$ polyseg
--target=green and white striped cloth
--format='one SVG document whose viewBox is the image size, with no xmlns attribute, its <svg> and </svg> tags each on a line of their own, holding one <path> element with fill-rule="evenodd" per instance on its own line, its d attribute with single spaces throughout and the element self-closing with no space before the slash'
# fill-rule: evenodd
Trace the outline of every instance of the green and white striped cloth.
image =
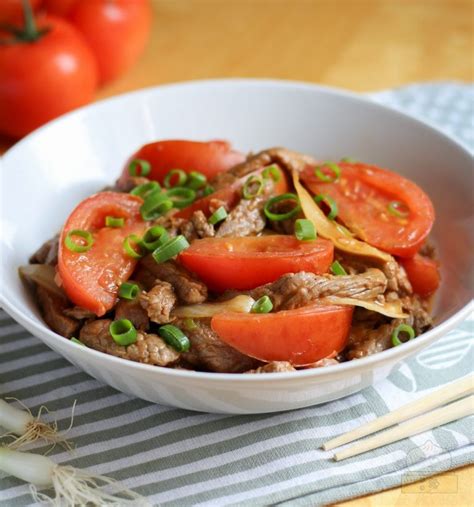
<svg viewBox="0 0 474 507">
<path fill-rule="evenodd" d="M 67 435 L 77 445 L 73 455 L 57 447 L 50 456 L 58 463 L 68 464 L 112 477 L 145 496 L 155 505 L 200 506 L 321 505 L 396 486 L 473 462 L 473 418 L 467 418 L 372 452 L 338 463 L 331 460 L 332 453 L 319 450 L 323 441 L 355 427 L 471 372 L 473 363 L 473 321 L 469 320 L 417 356 L 405 362 L 387 380 L 350 397 L 320 406 L 284 413 L 247 416 L 201 414 L 156 405 L 126 396 L 91 378 L 48 348 L 0 310 L 0 397 L 16 397 L 36 413 L 43 404 L 53 411 L 61 429 L 69 425 L 72 404 L 77 400 L 73 427 Z M 470 147 L 474 146 L 472 122 L 473 88 L 466 85 L 449 83 L 417 85 L 374 95 L 374 99 L 400 108 L 439 124 Z M 32 501 L 25 483 L 0 474 L 0 504 L 5 507 L 31 505 Z M 38 444 L 31 447 L 36 452 L 45 452 L 48 448 Z"/>
</svg>

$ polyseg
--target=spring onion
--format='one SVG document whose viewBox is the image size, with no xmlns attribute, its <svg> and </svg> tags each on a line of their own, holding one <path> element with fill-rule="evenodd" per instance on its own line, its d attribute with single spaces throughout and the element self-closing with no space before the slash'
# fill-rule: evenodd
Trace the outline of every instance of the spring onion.
<svg viewBox="0 0 474 507">
<path fill-rule="evenodd" d="M 84 230 L 76 229 L 68 232 L 64 240 L 65 246 L 71 251 L 77 253 L 82 253 L 88 251 L 92 246 L 94 242 L 94 239 L 91 233 Z M 80 243 L 73 240 L 73 236 L 77 236 L 82 239 Z"/>
<path fill-rule="evenodd" d="M 70 340 L 72 342 L 82 346 L 86 347 L 86 345 L 78 339 L 74 337 L 71 337 Z"/>
<path fill-rule="evenodd" d="M 326 182 L 331 182 L 333 183 L 338 181 L 341 175 L 341 171 L 340 167 L 336 164 L 332 162 L 325 162 L 322 166 L 315 168 L 315 174 L 321 181 Z M 327 175 L 329 174 L 324 173 L 322 169 L 327 167 L 333 172 L 333 176 Z"/>
<path fill-rule="evenodd" d="M 248 200 L 252 199 L 256 197 L 262 193 L 264 188 L 264 182 L 262 178 L 255 175 L 251 175 L 246 181 L 243 187 L 242 194 L 244 198 Z"/>
<path fill-rule="evenodd" d="M 391 201 L 387 206 L 388 212 L 393 215 L 399 218 L 405 218 L 409 216 L 409 211 L 407 206 L 403 203 L 399 201 Z"/>
<path fill-rule="evenodd" d="M 252 307 L 251 312 L 252 313 L 270 313 L 273 308 L 273 304 L 270 298 L 266 295 L 264 295 L 256 301 Z"/>
<path fill-rule="evenodd" d="M 125 253 L 134 259 L 140 259 L 144 254 L 141 247 L 141 240 L 136 234 L 131 234 L 124 239 L 123 246 Z"/>
<path fill-rule="evenodd" d="M 105 224 L 107 227 L 111 227 L 118 228 L 123 227 L 125 223 L 125 219 L 111 216 L 106 216 L 105 220 Z"/>
<path fill-rule="evenodd" d="M 238 295 L 231 299 L 226 301 L 211 303 L 203 303 L 179 306 L 174 309 L 172 313 L 173 317 L 190 319 L 211 317 L 219 313 L 226 312 L 245 313 L 249 313 L 254 305 L 255 301 L 251 296 L 245 295 Z"/>
<path fill-rule="evenodd" d="M 168 211 L 174 206 L 172 200 L 167 197 L 166 193 L 153 192 L 149 194 L 140 208 L 140 212 L 143 219 L 147 221 L 154 220 Z"/>
<path fill-rule="evenodd" d="M 211 215 L 208 221 L 210 224 L 214 225 L 223 220 L 228 216 L 226 209 L 222 206 L 221 206 Z"/>
<path fill-rule="evenodd" d="M 163 181 L 165 187 L 169 189 L 175 186 L 183 186 L 186 182 L 188 177 L 185 171 L 181 169 L 173 169 L 168 172 Z"/>
<path fill-rule="evenodd" d="M 183 235 L 178 235 L 157 248 L 152 254 L 154 260 L 158 263 L 162 263 L 174 257 L 179 253 L 185 249 L 189 247 L 189 243 Z"/>
<path fill-rule="evenodd" d="M 330 220 L 335 220 L 338 214 L 338 208 L 336 203 L 333 198 L 328 195 L 324 194 L 319 194 L 313 198 L 316 203 L 323 202 L 330 208 L 330 212 L 328 213 L 327 218 Z"/>
<path fill-rule="evenodd" d="M 148 176 L 151 170 L 151 166 L 149 162 L 145 160 L 141 159 L 135 159 L 130 162 L 128 167 L 129 175 L 133 177 L 138 177 L 136 176 L 144 177 Z"/>
<path fill-rule="evenodd" d="M 336 261 L 333 262 L 330 268 L 331 272 L 336 276 L 345 276 L 348 274 L 347 273 L 344 268 L 340 263 L 340 262 L 336 260 Z"/>
<path fill-rule="evenodd" d="M 355 159 L 351 157 L 345 157 L 341 159 L 341 162 L 350 163 L 355 163 L 359 162 Z"/>
<path fill-rule="evenodd" d="M 267 179 L 270 178 L 276 183 L 278 183 L 281 179 L 281 172 L 279 168 L 276 164 L 275 164 L 265 167 L 262 173 L 263 178 Z"/>
<path fill-rule="evenodd" d="M 120 285 L 118 294 L 120 298 L 128 300 L 134 300 L 137 296 L 140 290 L 138 285 L 134 283 L 125 282 Z"/>
<path fill-rule="evenodd" d="M 304 219 L 297 219 L 295 222 L 295 235 L 298 240 L 303 241 L 315 240 L 317 237 L 317 233 L 315 228 L 313 224 L 310 220 Z"/>
<path fill-rule="evenodd" d="M 267 201 L 264 207 L 264 212 L 267 218 L 273 221 L 280 221 L 285 220 L 291 218 L 299 213 L 301 209 L 298 196 L 292 193 L 287 193 L 285 194 L 279 195 L 272 198 Z M 276 204 L 283 201 L 295 201 L 295 206 L 289 212 L 281 213 L 275 213 L 271 211 L 272 207 Z"/>
<path fill-rule="evenodd" d="M 188 175 L 188 179 L 186 183 L 186 186 L 191 189 L 196 190 L 200 189 L 206 186 L 207 180 L 206 176 L 203 174 L 199 172 L 195 171 L 191 171 Z"/>
<path fill-rule="evenodd" d="M 124 346 L 128 346 L 136 342 L 137 336 L 137 331 L 133 324 L 130 320 L 126 319 L 122 319 L 114 321 L 110 324 L 109 329 L 110 334 L 115 342 L 119 345 Z"/>
<path fill-rule="evenodd" d="M 141 197 L 145 200 L 148 196 L 155 192 L 160 192 L 161 188 L 158 182 L 154 181 L 149 181 L 151 182 L 141 184 L 133 188 L 130 192 L 130 194 L 135 195 Z"/>
<path fill-rule="evenodd" d="M 413 340 L 416 336 L 415 330 L 409 325 L 405 324 L 401 324 L 392 332 L 391 339 L 393 347 L 399 346 L 403 343 L 399 337 L 400 333 L 405 333 L 407 336 L 407 341 Z"/>
<path fill-rule="evenodd" d="M 198 328 L 198 326 L 194 320 L 195 319 L 189 318 L 185 318 L 183 321 L 183 326 L 186 330 L 191 331 Z"/>
<path fill-rule="evenodd" d="M 140 244 L 149 251 L 153 251 L 154 250 L 165 243 L 169 240 L 169 235 L 165 228 L 161 226 L 153 226 L 145 232 Z"/>
<path fill-rule="evenodd" d="M 196 197 L 196 191 L 190 188 L 180 187 L 174 187 L 166 192 L 166 196 L 172 201 L 173 207 L 180 209 L 184 208 L 188 206 L 193 203 Z"/>
<path fill-rule="evenodd" d="M 204 188 L 203 192 L 203 196 L 207 196 L 215 192 L 215 190 L 212 186 L 208 185 Z"/>
<path fill-rule="evenodd" d="M 161 326 L 158 331 L 159 336 L 163 338 L 165 342 L 179 352 L 185 352 L 189 351 L 190 347 L 190 342 L 188 338 L 178 327 L 168 324 L 167 325 Z"/>
</svg>

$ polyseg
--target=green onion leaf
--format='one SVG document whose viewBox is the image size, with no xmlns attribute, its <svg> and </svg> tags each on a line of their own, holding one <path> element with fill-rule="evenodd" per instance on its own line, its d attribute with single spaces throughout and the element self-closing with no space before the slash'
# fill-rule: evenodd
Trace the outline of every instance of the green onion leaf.
<svg viewBox="0 0 474 507">
<path fill-rule="evenodd" d="M 118 228 L 123 227 L 125 223 L 125 219 L 111 216 L 106 216 L 105 221 L 105 225 L 108 227 L 113 227 Z"/>
<path fill-rule="evenodd" d="M 190 347 L 190 342 L 188 338 L 180 329 L 175 326 L 169 324 L 161 326 L 158 331 L 159 336 L 161 336 L 165 342 L 179 352 L 185 352 L 189 351 Z"/>
<path fill-rule="evenodd" d="M 133 177 L 138 177 L 136 176 L 144 177 L 148 176 L 151 170 L 151 166 L 149 162 L 145 160 L 141 159 L 135 159 L 130 162 L 128 167 L 129 175 Z"/>
<path fill-rule="evenodd" d="M 342 265 L 337 260 L 333 262 L 330 268 L 331 272 L 336 276 L 343 276 L 347 275 L 347 273 Z"/>
<path fill-rule="evenodd" d="M 391 336 L 391 339 L 393 347 L 399 346 L 403 343 L 400 339 L 399 337 L 400 333 L 406 333 L 408 338 L 407 341 L 409 341 L 415 338 L 416 334 L 413 328 L 409 325 L 405 324 L 401 324 L 394 330 Z"/>
<path fill-rule="evenodd" d="M 184 326 L 186 330 L 191 331 L 197 328 L 198 328 L 198 326 L 194 320 L 193 318 L 187 318 L 183 320 L 183 326 Z"/>
<path fill-rule="evenodd" d="M 152 254 L 153 257 L 157 263 L 162 263 L 174 257 L 179 253 L 190 246 L 183 234 L 171 239 L 162 245 L 157 248 Z"/>
<path fill-rule="evenodd" d="M 298 240 L 303 241 L 315 240 L 317 237 L 317 233 L 314 224 L 310 220 L 306 219 L 297 219 L 295 222 L 295 235 Z"/>
<path fill-rule="evenodd" d="M 135 259 L 139 259 L 143 257 L 144 254 L 141 247 L 141 240 L 136 234 L 131 234 L 125 238 L 123 244 L 123 248 L 126 254 Z M 136 245 L 132 247 L 132 243 Z M 137 250 L 138 247 L 138 252 Z"/>
<path fill-rule="evenodd" d="M 273 308 L 273 304 L 270 298 L 266 295 L 264 296 L 263 296 L 254 303 L 251 309 L 251 313 L 270 313 Z"/>
<path fill-rule="evenodd" d="M 262 173 L 263 178 L 267 179 L 270 178 L 276 183 L 280 181 L 281 177 L 281 172 L 279 168 L 276 164 L 275 164 L 265 167 Z"/>
<path fill-rule="evenodd" d="M 131 283 L 125 282 L 120 285 L 118 294 L 120 298 L 128 300 L 134 300 L 137 296 L 140 290 L 138 285 L 134 283 Z"/>
<path fill-rule="evenodd" d="M 82 346 L 86 347 L 86 345 L 78 339 L 74 337 L 71 337 L 70 340 L 72 342 Z"/>
<path fill-rule="evenodd" d="M 195 171 L 191 171 L 188 176 L 188 181 L 187 179 L 186 186 L 189 188 L 196 190 L 200 189 L 206 186 L 207 180 L 206 176 L 203 174 L 199 172 Z"/>
<path fill-rule="evenodd" d="M 131 321 L 127 319 L 123 319 L 112 322 L 109 327 L 109 331 L 114 341 L 119 345 L 123 346 L 127 346 L 132 344 L 136 342 L 137 336 L 137 331 Z"/>
<path fill-rule="evenodd" d="M 228 216 L 228 214 L 226 210 L 223 206 L 221 206 L 211 215 L 208 221 L 210 224 L 214 225 L 223 220 Z"/>
<path fill-rule="evenodd" d="M 94 239 L 91 233 L 84 230 L 76 229 L 68 232 L 64 240 L 65 246 L 71 251 L 77 253 L 82 253 L 88 251 L 92 246 L 94 242 Z M 77 242 L 73 240 L 73 236 L 77 236 L 82 239 Z"/>
<path fill-rule="evenodd" d="M 174 207 L 181 209 L 186 207 L 193 203 L 196 197 L 196 191 L 190 188 L 180 187 L 174 187 L 166 192 L 166 196 L 172 201 Z"/>
<path fill-rule="evenodd" d="M 285 220 L 291 218 L 299 213 L 301 209 L 298 196 L 292 193 L 287 193 L 273 197 L 267 201 L 264 207 L 264 212 L 268 219 L 275 221 L 280 221 Z M 288 212 L 282 213 L 273 213 L 271 210 L 274 205 L 282 201 L 294 201 L 295 205 L 293 209 Z"/>
<path fill-rule="evenodd" d="M 215 190 L 212 186 L 208 185 L 204 188 L 203 192 L 203 196 L 207 196 L 215 192 Z"/>
<path fill-rule="evenodd" d="M 164 214 L 172 208 L 173 204 L 172 200 L 167 197 L 166 193 L 153 192 L 146 198 L 144 202 L 140 208 L 140 212 L 142 217 L 145 221 L 153 220 Z"/>
<path fill-rule="evenodd" d="M 166 188 L 171 188 L 175 186 L 183 186 L 186 182 L 188 177 L 185 171 L 181 169 L 171 169 L 167 174 L 164 179 L 163 183 Z"/>
<path fill-rule="evenodd" d="M 409 216 L 409 210 L 407 206 L 403 203 L 399 201 L 393 201 L 388 204 L 387 208 L 389 212 L 390 213 L 395 216 L 399 218 L 405 218 Z"/>
<path fill-rule="evenodd" d="M 264 183 L 262 178 L 258 176 L 254 175 L 248 178 L 245 183 L 243 187 L 243 197 L 248 200 L 252 199 L 256 197 L 262 193 L 264 188 Z"/>
<path fill-rule="evenodd" d="M 345 157 L 341 159 L 341 162 L 350 163 L 357 163 L 359 162 L 355 159 L 350 157 Z"/>
<path fill-rule="evenodd" d="M 336 203 L 333 198 L 328 195 L 324 194 L 319 194 L 313 198 L 316 203 L 324 202 L 328 207 L 329 205 L 330 210 L 329 214 L 327 216 L 328 219 L 333 220 L 337 217 L 338 213 L 338 208 Z"/>
<path fill-rule="evenodd" d="M 131 195 L 135 195 L 140 197 L 145 200 L 148 196 L 155 192 L 160 192 L 161 188 L 158 182 L 154 181 L 150 181 L 150 182 L 139 185 L 133 188 L 130 192 Z"/>
<path fill-rule="evenodd" d="M 315 174 L 321 181 L 326 182 L 337 182 L 339 179 L 341 174 L 341 170 L 339 166 L 332 162 L 325 162 L 322 166 L 315 168 Z M 331 176 L 326 174 L 321 170 L 325 167 L 327 167 L 333 172 L 333 176 Z"/>
<path fill-rule="evenodd" d="M 161 226 L 153 226 L 145 232 L 140 244 L 149 251 L 153 251 L 154 250 L 165 243 L 169 240 L 169 235 L 165 228 Z"/>
</svg>

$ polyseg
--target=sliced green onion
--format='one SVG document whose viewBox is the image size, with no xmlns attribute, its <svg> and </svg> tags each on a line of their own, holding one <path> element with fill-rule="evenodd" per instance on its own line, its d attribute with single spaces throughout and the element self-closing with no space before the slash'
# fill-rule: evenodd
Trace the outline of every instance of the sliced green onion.
<svg viewBox="0 0 474 507">
<path fill-rule="evenodd" d="M 330 210 L 329 214 L 327 216 L 328 219 L 333 220 L 337 217 L 338 213 L 338 207 L 336 203 L 333 198 L 328 195 L 324 194 L 319 194 L 313 198 L 316 203 L 324 202 L 324 203 L 329 206 Z"/>
<path fill-rule="evenodd" d="M 336 276 L 343 276 L 347 275 L 347 273 L 344 268 L 340 263 L 340 262 L 336 260 L 336 261 L 333 262 L 330 268 L 331 272 Z"/>
<path fill-rule="evenodd" d="M 251 309 L 251 313 L 270 313 L 273 308 L 273 304 L 270 298 L 266 295 L 258 299 L 253 305 Z"/>
<path fill-rule="evenodd" d="M 174 187 L 166 192 L 166 196 L 171 199 L 174 207 L 181 209 L 186 207 L 193 203 L 196 197 L 196 191 L 190 188 L 180 187 Z"/>
<path fill-rule="evenodd" d="M 150 181 L 150 182 L 139 185 L 133 188 L 130 192 L 130 194 L 135 195 L 141 197 L 145 199 L 150 195 L 155 192 L 160 192 L 161 188 L 158 182 L 154 181 Z"/>
<path fill-rule="evenodd" d="M 409 338 L 405 341 L 410 341 L 416 337 L 416 334 L 413 328 L 409 325 L 405 324 L 401 324 L 394 330 L 391 336 L 391 339 L 393 347 L 394 347 L 398 346 L 405 342 L 400 341 L 399 334 L 401 333 L 406 333 L 408 337 Z"/>
<path fill-rule="evenodd" d="M 188 177 L 185 171 L 181 169 L 171 169 L 167 174 L 164 179 L 163 183 L 166 188 L 171 188 L 175 186 L 183 186 L 186 182 Z M 172 180 L 176 180 L 174 184 Z"/>
<path fill-rule="evenodd" d="M 154 250 L 165 243 L 169 240 L 169 235 L 165 228 L 160 226 L 154 226 L 147 230 L 144 235 L 142 239 L 140 244 L 145 248 L 150 251 Z"/>
<path fill-rule="evenodd" d="M 120 298 L 130 300 L 134 300 L 137 296 L 140 290 L 138 285 L 134 283 L 125 282 L 120 285 L 118 294 Z"/>
<path fill-rule="evenodd" d="M 263 178 L 267 178 L 265 179 L 271 178 L 276 183 L 280 181 L 281 177 L 281 172 L 278 166 L 274 164 L 269 166 L 268 166 L 263 170 L 262 174 Z"/>
<path fill-rule="evenodd" d="M 172 200 L 167 197 L 166 193 L 153 192 L 146 198 L 144 202 L 140 208 L 140 212 L 143 219 L 147 221 L 154 220 L 168 211 L 174 206 Z"/>
<path fill-rule="evenodd" d="M 317 237 L 317 233 L 314 224 L 310 220 L 306 219 L 297 219 L 295 222 L 295 235 L 298 240 L 302 241 L 315 240 Z"/>
<path fill-rule="evenodd" d="M 105 221 L 105 225 L 108 227 L 113 227 L 118 228 L 123 227 L 125 223 L 125 219 L 111 216 L 106 216 Z"/>
<path fill-rule="evenodd" d="M 203 192 L 203 196 L 207 196 L 215 192 L 215 188 L 209 185 L 208 185 L 204 188 Z"/>
<path fill-rule="evenodd" d="M 148 176 L 151 170 L 151 165 L 148 161 L 141 159 L 135 159 L 130 162 L 128 167 L 129 175 L 133 177 L 139 176 L 144 177 Z M 137 170 L 139 167 L 139 173 Z"/>
<path fill-rule="evenodd" d="M 243 197 L 248 200 L 255 198 L 263 192 L 264 184 L 263 179 L 258 176 L 254 175 L 248 178 L 245 183 L 243 187 Z M 255 189 L 252 188 L 255 187 Z"/>
<path fill-rule="evenodd" d="M 299 213 L 301 209 L 298 196 L 292 193 L 287 193 L 285 194 L 279 195 L 272 198 L 267 201 L 264 207 L 264 212 L 268 219 L 275 221 L 280 221 L 285 220 L 291 218 Z M 295 207 L 288 212 L 279 214 L 271 212 L 271 209 L 276 203 L 288 200 L 295 201 Z"/>
<path fill-rule="evenodd" d="M 336 182 L 339 180 L 341 173 L 341 169 L 336 163 L 332 162 L 325 162 L 322 166 L 315 168 L 315 174 L 321 181 L 326 182 Z M 324 167 L 328 167 L 333 172 L 333 176 L 325 174 L 322 170 Z"/>
<path fill-rule="evenodd" d="M 94 239 L 91 233 L 84 230 L 76 229 L 68 232 L 64 240 L 65 246 L 71 251 L 78 253 L 82 253 L 88 251 L 92 246 L 94 242 Z M 85 241 L 85 243 L 78 243 L 73 240 L 73 236 L 77 236 Z"/>
<path fill-rule="evenodd" d="M 143 257 L 144 253 L 142 252 L 141 245 L 141 238 L 134 234 L 131 234 L 125 238 L 123 244 L 123 248 L 126 254 L 135 259 L 139 259 Z M 132 246 L 132 243 L 134 243 L 135 247 Z M 137 251 L 137 246 L 138 248 L 139 251 Z"/>
<path fill-rule="evenodd" d="M 341 162 L 350 163 L 357 163 L 359 162 L 355 159 L 350 157 L 345 157 L 341 159 Z"/>
<path fill-rule="evenodd" d="M 179 352 L 185 352 L 189 351 L 190 347 L 190 342 L 188 338 L 180 329 L 173 325 L 167 324 L 168 325 L 161 326 L 158 331 L 159 336 L 163 338 L 165 342 Z"/>
<path fill-rule="evenodd" d="M 179 253 L 190 246 L 183 234 L 171 239 L 162 245 L 157 248 L 152 254 L 153 257 L 157 263 L 162 263 L 174 257 Z"/>
<path fill-rule="evenodd" d="M 119 345 L 123 346 L 127 346 L 132 344 L 136 342 L 137 336 L 137 331 L 131 321 L 127 319 L 123 319 L 112 322 L 109 327 L 109 331 L 114 341 Z"/>
<path fill-rule="evenodd" d="M 183 326 L 184 326 L 186 330 L 191 331 L 197 328 L 198 328 L 198 326 L 194 320 L 193 318 L 187 318 L 183 320 Z"/>
<path fill-rule="evenodd" d="M 207 179 L 205 175 L 199 172 L 195 171 L 191 171 L 188 176 L 188 179 L 186 183 L 186 186 L 194 190 L 197 190 L 206 186 L 207 180 Z"/>
<path fill-rule="evenodd" d="M 85 344 L 78 339 L 74 337 L 71 337 L 70 340 L 72 342 L 82 346 L 86 346 Z"/>
<path fill-rule="evenodd" d="M 388 204 L 387 208 L 389 212 L 390 213 L 395 216 L 401 218 L 405 218 L 409 216 L 409 211 L 406 205 L 403 203 L 399 201 L 393 201 Z"/>
<path fill-rule="evenodd" d="M 208 221 L 210 224 L 214 225 L 223 220 L 228 216 L 228 214 L 226 210 L 223 206 L 221 206 L 211 215 Z"/>
</svg>

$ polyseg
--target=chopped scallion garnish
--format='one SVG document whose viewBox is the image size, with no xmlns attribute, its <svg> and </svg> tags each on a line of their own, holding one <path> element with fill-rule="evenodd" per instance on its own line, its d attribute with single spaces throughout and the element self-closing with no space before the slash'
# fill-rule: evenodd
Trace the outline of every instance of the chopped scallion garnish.
<svg viewBox="0 0 474 507">
<path fill-rule="evenodd" d="M 263 192 L 264 184 L 263 180 L 260 176 L 253 175 L 248 178 L 245 183 L 243 187 L 243 192 L 242 192 L 244 199 L 251 200 L 259 195 Z"/>
<path fill-rule="evenodd" d="M 196 197 L 196 191 L 190 188 L 180 187 L 174 187 L 166 192 L 166 196 L 172 201 L 174 207 L 181 209 L 186 207 L 193 203 Z"/>
<path fill-rule="evenodd" d="M 287 193 L 273 197 L 267 201 L 264 207 L 264 212 L 268 219 L 275 221 L 280 221 L 285 220 L 291 218 L 299 213 L 301 209 L 298 196 L 292 193 Z M 284 201 L 294 201 L 294 208 L 287 212 L 283 213 L 275 213 L 271 211 L 273 206 L 278 203 Z"/>
<path fill-rule="evenodd" d="M 317 237 L 317 233 L 314 224 L 310 220 L 306 219 L 297 219 L 295 222 L 295 235 L 298 240 L 303 241 L 315 240 Z"/>
<path fill-rule="evenodd" d="M 125 223 L 125 219 L 111 216 L 106 216 L 105 220 L 105 224 L 107 227 L 111 227 L 118 228 L 123 227 Z"/>
<path fill-rule="evenodd" d="M 117 320 L 111 323 L 109 327 L 109 331 L 114 341 L 119 345 L 124 346 L 128 346 L 136 342 L 137 336 L 137 331 L 131 321 L 127 319 L 120 319 L 122 320 Z"/>
<path fill-rule="evenodd" d="M 134 283 L 125 282 L 124 281 L 119 288 L 119 290 L 118 294 L 120 298 L 130 300 L 134 300 L 137 296 L 140 290 L 138 285 Z"/>
<path fill-rule="evenodd" d="M 207 196 L 215 192 L 215 190 L 212 186 L 208 185 L 204 188 L 203 192 L 203 196 Z"/>
<path fill-rule="evenodd" d="M 136 234 L 131 234 L 125 238 L 123 244 L 123 248 L 126 254 L 135 259 L 139 259 L 143 257 L 144 254 L 142 250 L 141 244 L 141 240 Z M 134 244 L 136 246 L 131 246 Z"/>
<path fill-rule="evenodd" d="M 174 257 L 178 254 L 185 249 L 189 247 L 189 243 L 183 235 L 179 235 L 171 239 L 162 245 L 157 248 L 152 254 L 154 260 L 158 263 L 162 263 Z"/>
<path fill-rule="evenodd" d="M 333 198 L 328 195 L 324 194 L 318 194 L 318 195 L 314 197 L 315 202 L 317 203 L 324 202 L 328 207 L 329 205 L 330 211 L 327 217 L 329 219 L 334 221 L 338 214 L 338 208 L 336 203 Z"/>
<path fill-rule="evenodd" d="M 179 352 L 187 352 L 190 348 L 190 342 L 188 338 L 180 329 L 173 325 L 167 324 L 168 325 L 161 326 L 158 331 L 159 336 L 161 336 L 165 342 Z"/>
<path fill-rule="evenodd" d="M 185 171 L 181 169 L 173 169 L 168 172 L 163 181 L 165 188 L 171 188 L 177 186 L 183 186 L 186 182 L 188 177 Z"/>
<path fill-rule="evenodd" d="M 403 203 L 399 201 L 393 201 L 388 204 L 387 208 L 389 212 L 390 213 L 395 216 L 399 218 L 405 218 L 409 216 L 409 210 L 407 206 Z"/>
<path fill-rule="evenodd" d="M 92 246 L 94 242 L 94 239 L 91 233 L 84 230 L 76 229 L 68 232 L 64 240 L 65 246 L 71 251 L 77 253 L 83 253 L 89 250 Z M 73 240 L 73 235 L 81 238 L 80 243 Z"/>
<path fill-rule="evenodd" d="M 74 337 L 71 337 L 70 340 L 72 342 L 85 347 L 86 345 L 78 339 Z"/>
<path fill-rule="evenodd" d="M 350 163 L 355 163 L 359 162 L 355 159 L 350 157 L 345 157 L 341 159 L 341 162 Z"/>
<path fill-rule="evenodd" d="M 186 186 L 189 188 L 196 190 L 200 189 L 206 186 L 207 180 L 206 176 L 203 174 L 199 172 L 195 171 L 191 171 L 188 176 L 188 181 L 187 179 Z"/>
<path fill-rule="evenodd" d="M 140 244 L 145 248 L 150 251 L 154 250 L 169 240 L 169 235 L 165 228 L 161 226 L 153 226 L 145 232 Z"/>
<path fill-rule="evenodd" d="M 154 181 L 150 181 L 150 182 L 139 185 L 133 188 L 130 192 L 130 194 L 135 195 L 141 197 L 145 199 L 150 195 L 155 192 L 160 192 L 161 188 L 158 182 Z"/>
<path fill-rule="evenodd" d="M 128 167 L 129 175 L 133 177 L 138 177 L 136 176 L 144 177 L 148 176 L 151 170 L 151 166 L 149 162 L 145 160 L 141 159 L 135 159 L 130 162 Z"/>
<path fill-rule="evenodd" d="M 416 337 L 416 334 L 414 330 L 410 325 L 404 324 L 400 324 L 393 332 L 391 336 L 392 345 L 395 347 L 400 345 L 405 342 L 401 341 L 399 337 L 400 333 L 406 333 L 407 337 L 406 341 L 410 341 Z"/>
<path fill-rule="evenodd" d="M 341 173 L 341 169 L 336 163 L 332 162 L 326 162 L 321 166 L 317 167 L 315 170 L 315 174 L 321 181 L 326 182 L 336 182 L 339 180 Z M 323 168 L 327 167 L 333 172 L 333 176 L 327 174 L 323 172 Z"/>
<path fill-rule="evenodd" d="M 165 193 L 153 192 L 146 198 L 144 202 L 140 208 L 140 212 L 143 219 L 147 221 L 154 220 L 168 211 L 173 207 L 173 203 L 171 199 Z"/>
<path fill-rule="evenodd" d="M 336 260 L 336 261 L 333 262 L 330 268 L 331 272 L 336 276 L 343 276 L 347 275 L 347 273 L 344 268 L 340 263 L 340 262 Z"/>
<path fill-rule="evenodd" d="M 270 313 L 273 308 L 273 304 L 270 298 L 266 295 L 264 295 L 256 301 L 253 305 L 251 309 L 251 313 Z"/>
<path fill-rule="evenodd" d="M 281 177 L 281 172 L 279 168 L 276 164 L 274 164 L 269 166 L 265 167 L 262 173 L 263 178 L 267 178 L 266 179 L 270 178 L 276 183 L 280 181 Z"/>
<path fill-rule="evenodd" d="M 208 221 L 210 224 L 214 225 L 223 220 L 228 216 L 226 209 L 222 206 L 221 206 L 211 215 Z"/>
</svg>

